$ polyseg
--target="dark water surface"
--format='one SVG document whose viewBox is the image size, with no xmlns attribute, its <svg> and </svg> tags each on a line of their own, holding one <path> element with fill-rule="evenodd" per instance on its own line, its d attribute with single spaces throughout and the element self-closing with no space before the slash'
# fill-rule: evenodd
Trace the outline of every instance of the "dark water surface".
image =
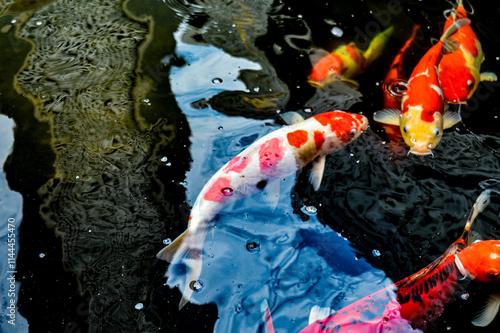
<svg viewBox="0 0 500 333">
<path fill-rule="evenodd" d="M 8 219 L 16 220 L 16 326 L 10 325 L 4 312 L 0 318 L 1 332 L 32 332 L 263 332 L 260 306 L 263 299 L 268 300 L 276 332 L 296 332 L 305 327 L 312 305 L 339 309 L 422 268 L 441 254 L 461 234 L 468 212 L 487 181 L 499 190 L 500 170 L 499 82 L 482 83 L 468 105 L 462 107 L 463 123 L 446 132 L 433 157 L 406 156 L 406 148 L 391 145 L 382 129 L 372 122 L 372 113 L 382 108 L 381 81 L 394 56 L 417 22 L 423 26 L 407 59 L 408 73 L 441 32 L 444 24 L 443 11 L 452 7 L 447 1 L 296 1 L 222 1 L 97 0 L 81 1 L 43 1 L 0 16 L 0 160 L 5 169 L 0 175 L 1 278 L 2 312 L 7 301 L 8 251 L 4 249 Z M 155 258 L 156 252 L 186 229 L 189 212 L 203 186 L 220 167 L 260 137 L 284 125 L 278 113 L 296 109 L 306 117 L 332 109 L 359 111 L 370 119 L 371 129 L 342 151 L 328 157 L 322 186 L 316 193 L 308 183 L 308 170 L 283 180 L 278 207 L 271 209 L 261 194 L 243 200 L 221 211 L 206 239 L 202 274 L 192 303 L 181 310 L 177 309 L 184 283 L 182 263 L 170 265 Z M 358 91 L 340 83 L 318 90 L 306 83 L 313 58 L 353 39 L 361 47 L 389 23 L 396 28 L 384 55 L 358 78 Z M 436 326 L 428 330 L 438 332 L 499 332 L 499 317 L 487 328 L 476 328 L 469 323 L 490 292 L 500 292 L 500 286 L 486 286 L 463 281 Z M 472 25 L 482 43 L 486 57 L 482 70 L 500 73 L 500 39 L 496 32 L 500 7 L 473 2 Z M 500 239 L 499 223 L 500 197 L 496 194 L 473 228 L 485 239 Z M 331 33 L 334 26 L 344 31 L 340 38 Z"/>
</svg>

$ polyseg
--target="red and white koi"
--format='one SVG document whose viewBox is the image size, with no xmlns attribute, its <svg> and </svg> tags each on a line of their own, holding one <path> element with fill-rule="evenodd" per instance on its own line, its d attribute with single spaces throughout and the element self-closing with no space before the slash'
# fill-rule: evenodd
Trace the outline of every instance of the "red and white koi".
<svg viewBox="0 0 500 333">
<path fill-rule="evenodd" d="M 368 119 L 362 115 L 339 111 L 332 111 L 317 115 L 292 125 L 283 127 L 262 137 L 224 165 L 208 182 L 202 190 L 192 208 L 187 230 L 169 245 L 159 252 L 157 257 L 171 262 L 181 259 L 188 265 L 187 279 L 179 309 L 190 299 L 193 291 L 192 285 L 201 275 L 202 249 L 207 231 L 216 215 L 229 203 L 265 190 L 272 195 L 273 205 L 276 205 L 279 195 L 279 183 L 282 178 L 293 174 L 308 164 L 313 163 L 310 180 L 315 190 L 319 188 L 323 173 L 326 155 L 336 152 L 358 137 L 368 126 Z"/>
<path fill-rule="evenodd" d="M 380 56 L 394 29 L 392 26 L 376 35 L 370 43 L 366 51 L 359 49 L 354 42 L 340 46 L 331 53 L 320 59 L 313 67 L 309 78 L 309 82 L 312 86 L 319 87 L 331 82 L 339 80 L 346 81 L 356 85 L 358 84 L 352 79 L 361 73 L 376 59 Z"/>
<path fill-rule="evenodd" d="M 453 23 L 444 33 L 438 43 L 426 52 L 414 69 L 406 86 L 407 90 L 404 94 L 401 103 L 401 109 L 385 109 L 374 114 L 374 121 L 399 126 L 405 143 L 410 147 L 410 153 L 418 155 L 430 155 L 441 139 L 444 129 L 451 127 L 461 120 L 458 114 L 450 111 L 444 112 L 445 105 L 438 74 L 438 65 L 443 56 L 444 45 L 455 32 L 462 27 L 471 23 L 469 19 L 463 18 Z"/>
<path fill-rule="evenodd" d="M 486 190 L 479 196 L 471 211 L 462 236 L 449 247 L 446 252 L 428 266 L 416 273 L 388 287 L 361 299 L 346 307 L 330 314 L 331 310 L 326 311 L 327 318 L 321 319 L 312 318 L 312 323 L 300 332 L 305 333 L 355 332 L 360 333 L 372 333 L 390 331 L 399 332 L 417 332 L 423 330 L 430 324 L 435 324 L 442 313 L 445 305 L 453 296 L 457 283 L 460 279 L 467 278 L 483 283 L 500 283 L 500 240 L 479 241 L 467 246 L 470 227 L 476 217 L 489 203 L 490 192 Z M 498 297 L 497 295 L 473 321 L 475 325 L 485 326 L 493 320 L 498 310 Z"/>
<path fill-rule="evenodd" d="M 451 42 L 459 46 L 457 51 L 444 55 L 439 65 L 439 76 L 445 101 L 454 104 L 463 104 L 472 96 L 477 88 L 480 81 L 497 81 L 497 77 L 494 73 L 488 72 L 480 73 L 480 68 L 485 57 L 479 40 L 470 25 L 462 28 L 455 34 L 450 37 Z M 448 29 L 457 19 L 467 18 L 467 13 L 462 4 L 462 0 L 459 0 L 456 8 L 452 10 L 446 21 L 444 29 Z"/>
</svg>

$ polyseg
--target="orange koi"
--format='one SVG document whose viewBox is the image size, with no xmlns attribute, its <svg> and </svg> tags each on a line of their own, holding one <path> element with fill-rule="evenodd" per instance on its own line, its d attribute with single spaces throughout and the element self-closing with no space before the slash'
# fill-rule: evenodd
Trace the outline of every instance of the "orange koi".
<svg viewBox="0 0 500 333">
<path fill-rule="evenodd" d="M 477 88 L 480 81 L 497 81 L 497 77 L 494 73 L 488 72 L 480 73 L 480 68 L 485 57 L 479 40 L 473 30 L 471 26 L 465 26 L 450 38 L 450 41 L 460 46 L 457 51 L 444 55 L 439 65 L 439 76 L 445 101 L 454 104 L 463 104 L 472 96 Z M 459 0 L 456 8 L 452 10 L 445 24 L 445 30 L 454 23 L 458 19 L 467 18 L 467 14 L 464 8 L 461 0 Z"/>
<path fill-rule="evenodd" d="M 397 332 L 420 332 L 430 324 L 434 324 L 442 314 L 445 304 L 449 302 L 455 291 L 456 285 L 460 279 L 466 278 L 483 283 L 500 283 L 500 240 L 479 241 L 467 246 L 468 237 L 470 228 L 475 218 L 489 203 L 490 190 L 486 190 L 478 198 L 470 213 L 469 217 L 461 237 L 456 241 L 435 261 L 420 271 L 390 286 L 357 301 L 350 305 L 330 314 L 332 310 L 324 311 L 318 311 L 318 315 L 323 316 L 326 312 L 327 318 L 315 320 L 313 312 L 312 323 L 299 332 L 303 333 L 339 333 L 346 332 L 373 333 L 390 331 Z M 487 309 L 474 319 L 473 323 L 484 326 L 490 323 L 496 315 L 498 302 L 492 301 L 487 305 Z"/>
<path fill-rule="evenodd" d="M 370 43 L 366 51 L 359 49 L 354 42 L 339 47 L 329 54 L 318 61 L 313 67 L 308 81 L 312 86 L 319 87 L 334 81 L 340 80 L 349 82 L 357 86 L 356 82 L 352 80 L 354 78 L 365 70 L 375 59 L 379 57 L 388 41 L 394 29 L 392 26 L 376 35 Z"/>
<path fill-rule="evenodd" d="M 436 44 L 426 52 L 414 69 L 406 86 L 407 90 L 403 95 L 400 109 L 385 109 L 374 114 L 374 120 L 383 123 L 399 126 L 405 143 L 410 147 L 410 153 L 418 155 L 430 155 L 441 139 L 444 129 L 451 127 L 461 120 L 457 113 L 448 111 L 444 113 L 445 104 L 439 80 L 438 65 L 443 56 L 443 47 L 450 37 L 462 27 L 471 23 L 469 19 L 463 18 L 454 22 L 445 32 Z"/>
</svg>

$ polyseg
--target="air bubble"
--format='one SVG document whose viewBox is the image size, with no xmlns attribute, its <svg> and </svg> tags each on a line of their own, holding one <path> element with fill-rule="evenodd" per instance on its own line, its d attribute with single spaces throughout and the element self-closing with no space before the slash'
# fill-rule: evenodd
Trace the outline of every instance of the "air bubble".
<svg viewBox="0 0 500 333">
<path fill-rule="evenodd" d="M 138 303 L 133 307 L 137 310 L 142 310 L 144 307 L 145 306 L 141 303 Z"/>
<path fill-rule="evenodd" d="M 224 81 L 220 78 L 214 78 L 213 80 L 212 78 L 212 83 L 217 84 L 219 84 L 223 82 Z"/>
<path fill-rule="evenodd" d="M 308 215 L 316 215 L 317 213 L 317 208 L 314 206 L 308 206 L 306 205 L 301 208 L 301 210 L 302 212 Z"/>
<path fill-rule="evenodd" d="M 219 131 L 223 130 L 223 126 L 219 126 L 218 129 Z"/>
<path fill-rule="evenodd" d="M 163 240 L 163 244 L 167 245 L 167 246 L 171 244 L 172 242 L 173 241 L 169 238 Z"/>
<path fill-rule="evenodd" d="M 375 249 L 372 251 L 372 255 L 375 257 L 379 257 L 381 254 L 379 250 Z"/>
<path fill-rule="evenodd" d="M 235 307 L 235 312 L 237 313 L 241 312 L 243 308 L 242 307 L 241 303 L 238 303 Z"/>
<path fill-rule="evenodd" d="M 203 287 L 202 283 L 200 281 L 194 280 L 195 281 L 191 281 L 189 285 L 190 289 L 197 292 L 201 291 Z"/>
<path fill-rule="evenodd" d="M 221 189 L 222 194 L 226 196 L 231 196 L 233 193 L 233 189 L 229 187 L 228 187 Z"/>
<path fill-rule="evenodd" d="M 163 162 L 167 162 L 168 158 L 165 156 L 161 158 L 160 161 Z"/>
<path fill-rule="evenodd" d="M 306 113 L 311 113 L 312 112 L 312 108 L 308 107 L 305 107 L 304 109 L 303 107 L 303 111 Z"/>
<path fill-rule="evenodd" d="M 39 255 L 40 258 L 44 258 L 46 255 L 47 254 L 41 253 Z"/>
<path fill-rule="evenodd" d="M 247 242 L 246 246 L 246 250 L 249 252 L 258 252 L 260 249 L 260 245 L 259 243 L 254 241 L 249 241 L 251 242 Z"/>
<path fill-rule="evenodd" d="M 332 34 L 337 37 L 341 37 L 343 34 L 343 30 L 338 27 L 334 27 L 331 31 Z"/>
<path fill-rule="evenodd" d="M 460 296 L 463 300 L 467 300 L 469 298 L 470 294 L 468 293 L 462 293 L 464 294 L 460 294 L 462 295 Z"/>
</svg>

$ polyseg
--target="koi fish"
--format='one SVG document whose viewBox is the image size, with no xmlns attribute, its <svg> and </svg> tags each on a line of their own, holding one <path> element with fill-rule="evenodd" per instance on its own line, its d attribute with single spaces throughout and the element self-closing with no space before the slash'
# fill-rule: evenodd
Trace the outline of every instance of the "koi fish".
<svg viewBox="0 0 500 333">
<path fill-rule="evenodd" d="M 326 156 L 341 149 L 365 131 L 368 125 L 368 119 L 362 115 L 339 111 L 332 111 L 316 115 L 306 120 L 297 115 L 290 117 L 290 113 L 282 115 L 293 125 L 286 126 L 268 134 L 255 142 L 223 166 L 205 185 L 194 204 L 190 216 L 187 230 L 157 254 L 158 258 L 170 261 L 184 260 L 188 265 L 187 279 L 179 309 L 186 304 L 193 292 L 193 285 L 201 274 L 202 262 L 202 249 L 207 231 L 216 215 L 229 203 L 265 190 L 271 195 L 270 202 L 274 208 L 277 204 L 280 180 L 284 177 L 290 176 L 310 163 L 313 164 L 310 180 L 315 190 L 320 187 Z"/>
<path fill-rule="evenodd" d="M 450 38 L 451 41 L 459 46 L 457 51 L 444 55 L 439 65 L 439 76 L 444 97 L 447 102 L 454 104 L 464 104 L 474 93 L 477 88 L 480 81 L 497 81 L 497 77 L 494 73 L 488 72 L 480 73 L 480 67 L 485 58 L 478 38 L 470 26 L 465 26 Z M 457 6 L 448 17 L 444 28 L 445 30 L 450 26 L 458 19 L 463 18 L 467 18 L 467 14 L 464 8 L 461 0 L 459 0 Z"/>
<path fill-rule="evenodd" d="M 414 69 L 406 86 L 407 90 L 403 95 L 400 109 L 387 109 L 374 113 L 374 121 L 399 126 L 405 143 L 410 147 L 410 153 L 421 155 L 433 154 L 432 151 L 441 139 L 444 129 L 451 127 L 461 120 L 459 114 L 450 111 L 444 112 L 445 105 L 438 75 L 438 65 L 443 55 L 443 49 L 445 44 L 452 35 L 462 27 L 470 24 L 470 20 L 465 17 L 453 23 L 444 33 L 438 42 L 426 52 Z"/>
<path fill-rule="evenodd" d="M 354 42 L 339 47 L 332 52 L 321 59 L 313 66 L 308 82 L 313 86 L 320 87 L 328 83 L 339 80 L 346 81 L 358 86 L 356 82 L 352 80 L 356 76 L 364 71 L 375 59 L 379 57 L 388 41 L 394 29 L 392 26 L 376 35 L 370 43 L 366 51 L 363 51 L 357 47 Z"/>
<path fill-rule="evenodd" d="M 415 25 L 412 30 L 412 34 L 411 35 L 396 55 L 383 81 L 383 98 L 384 108 L 388 109 L 390 108 L 399 109 L 401 106 L 401 101 L 403 94 L 406 90 L 406 79 L 404 73 L 404 59 L 408 52 L 413 42 L 420 27 L 420 25 Z M 381 124 L 391 142 L 399 142 L 402 138 L 401 131 L 397 125 Z"/>
<path fill-rule="evenodd" d="M 435 261 L 420 271 L 392 285 L 361 299 L 346 307 L 330 314 L 323 308 L 320 312 L 326 312 L 327 317 L 316 321 L 303 329 L 299 333 L 356 332 L 372 333 L 392 330 L 396 332 L 415 332 L 421 329 L 425 330 L 426 326 L 435 323 L 443 312 L 445 304 L 450 300 L 454 293 L 458 280 L 466 278 L 483 283 L 500 283 L 500 240 L 479 241 L 467 246 L 470 227 L 476 217 L 489 203 L 490 190 L 486 190 L 478 198 L 472 209 L 461 237 L 456 241 Z M 487 309 L 475 318 L 479 324 L 487 324 L 497 315 L 494 306 L 499 303 L 490 302 Z"/>
</svg>

